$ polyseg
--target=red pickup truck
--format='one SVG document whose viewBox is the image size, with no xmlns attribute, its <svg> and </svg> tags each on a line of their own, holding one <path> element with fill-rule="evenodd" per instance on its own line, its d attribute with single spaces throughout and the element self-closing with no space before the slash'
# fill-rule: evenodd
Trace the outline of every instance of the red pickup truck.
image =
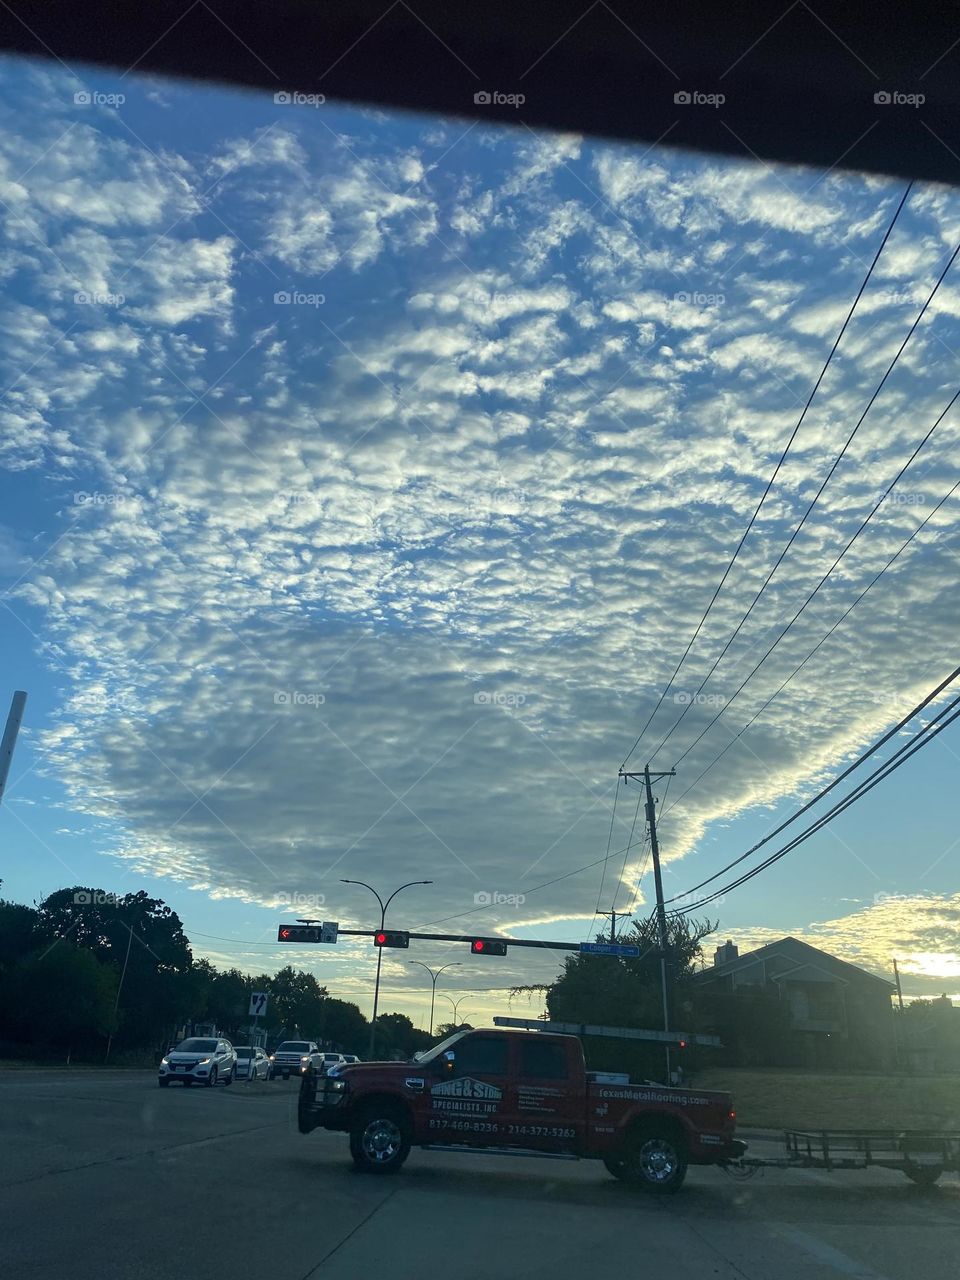
<svg viewBox="0 0 960 1280">
<path fill-rule="evenodd" d="M 320 1127 L 349 1133 L 351 1154 L 358 1167 L 381 1174 L 398 1170 L 412 1147 L 575 1159 L 600 1159 L 614 1176 L 654 1192 L 673 1192 L 681 1186 L 689 1164 L 721 1164 L 740 1158 L 746 1145 L 734 1138 L 735 1117 L 729 1094 L 668 1087 L 587 1071 L 580 1041 L 575 1036 L 526 1031 L 484 1029 L 459 1032 L 409 1063 L 371 1063 L 338 1067 L 324 1075 L 311 1067 L 302 1078 L 298 1111 L 300 1133 Z"/>
</svg>

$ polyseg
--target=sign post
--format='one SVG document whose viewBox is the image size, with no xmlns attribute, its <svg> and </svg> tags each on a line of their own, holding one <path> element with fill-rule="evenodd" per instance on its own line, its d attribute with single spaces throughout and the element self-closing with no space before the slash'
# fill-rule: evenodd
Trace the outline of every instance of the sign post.
<svg viewBox="0 0 960 1280">
<path fill-rule="evenodd" d="M 251 1039 L 251 1050 L 252 1054 L 250 1071 L 251 1075 L 247 1077 L 255 1079 L 255 1053 L 258 1030 L 257 1019 L 260 1015 L 266 1012 L 268 1001 L 268 993 L 262 992 L 255 992 L 250 995 L 249 1015 L 253 1020 L 253 1029 Z"/>
</svg>

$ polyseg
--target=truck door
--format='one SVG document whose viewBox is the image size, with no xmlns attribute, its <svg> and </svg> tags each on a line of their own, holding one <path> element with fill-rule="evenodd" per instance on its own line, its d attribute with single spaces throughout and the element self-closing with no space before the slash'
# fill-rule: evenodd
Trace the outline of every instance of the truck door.
<svg viewBox="0 0 960 1280">
<path fill-rule="evenodd" d="M 517 1036 L 513 1108 L 515 1115 L 507 1141 L 514 1145 L 549 1151 L 578 1151 L 582 1143 L 585 1119 L 585 1101 L 581 1094 L 583 1083 L 582 1070 L 573 1063 L 566 1043 L 536 1034 Z"/>
<path fill-rule="evenodd" d="M 430 1114 L 427 1124 L 428 1140 L 473 1145 L 499 1145 L 507 1141 L 506 1130 L 513 1116 L 510 1112 L 510 1043 L 507 1035 L 475 1033 L 456 1043 L 452 1068 L 430 1085 Z"/>
</svg>

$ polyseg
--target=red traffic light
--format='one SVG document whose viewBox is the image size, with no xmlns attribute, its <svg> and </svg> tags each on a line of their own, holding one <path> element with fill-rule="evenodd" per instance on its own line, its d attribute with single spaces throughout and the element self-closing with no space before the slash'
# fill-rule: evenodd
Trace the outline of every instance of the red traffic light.
<svg viewBox="0 0 960 1280">
<path fill-rule="evenodd" d="M 485 938 L 474 938 L 471 942 L 471 952 L 474 954 L 481 954 L 495 956 L 505 956 L 507 953 L 507 944 L 501 941 Z"/>
<path fill-rule="evenodd" d="M 409 933 L 405 931 L 395 931 L 379 930 L 373 936 L 374 946 L 381 947 L 409 948 Z"/>
<path fill-rule="evenodd" d="M 290 936 L 290 930 L 285 927 L 281 927 L 279 933 L 279 940 L 287 940 Z"/>
</svg>

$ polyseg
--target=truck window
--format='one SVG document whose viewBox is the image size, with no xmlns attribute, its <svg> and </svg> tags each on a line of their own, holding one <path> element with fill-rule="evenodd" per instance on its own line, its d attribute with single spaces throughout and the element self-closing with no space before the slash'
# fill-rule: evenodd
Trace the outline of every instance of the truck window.
<svg viewBox="0 0 960 1280">
<path fill-rule="evenodd" d="M 506 1037 L 493 1036 L 489 1037 L 469 1037 L 455 1046 L 455 1072 L 457 1076 L 474 1075 L 506 1075 L 508 1066 L 508 1043 Z"/>
<path fill-rule="evenodd" d="M 520 1046 L 520 1077 L 561 1080 L 567 1078 L 567 1055 L 563 1046 L 555 1043 L 523 1039 Z"/>
</svg>

